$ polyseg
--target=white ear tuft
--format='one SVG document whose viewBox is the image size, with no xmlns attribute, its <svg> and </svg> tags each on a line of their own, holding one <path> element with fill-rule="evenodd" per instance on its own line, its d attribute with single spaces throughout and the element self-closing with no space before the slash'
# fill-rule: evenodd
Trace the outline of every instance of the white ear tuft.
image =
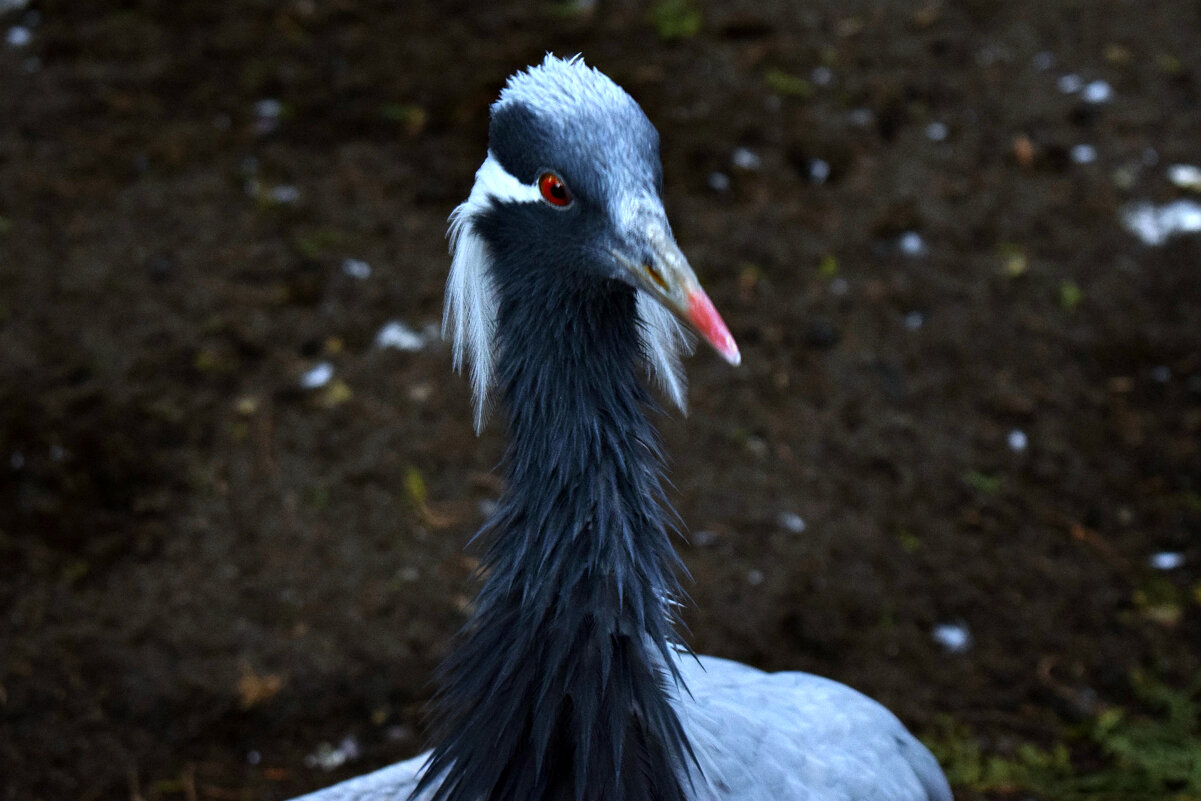
<svg viewBox="0 0 1201 801">
<path fill-rule="evenodd" d="M 487 254 L 484 241 L 472 228 L 470 220 L 471 209 L 469 200 L 456 208 L 450 218 L 449 236 L 452 261 L 446 289 L 442 326 L 443 339 L 452 339 L 453 365 L 456 372 L 462 372 L 465 361 L 470 361 L 475 412 L 474 425 L 477 435 L 482 429 L 485 421 L 494 364 L 493 344 L 497 317 L 497 302 L 493 281 L 487 266 Z"/>
<path fill-rule="evenodd" d="M 477 434 L 482 431 L 487 415 L 495 367 L 495 338 L 499 302 L 489 264 L 490 257 L 485 242 L 473 226 L 475 216 L 488 210 L 494 202 L 535 202 L 540 196 L 536 186 L 523 184 L 513 176 L 490 153 L 479 169 L 470 196 L 452 212 L 448 231 L 452 261 L 446 289 L 442 327 L 443 338 L 452 340 L 454 370 L 461 372 L 465 362 L 470 362 L 475 411 L 474 426 Z"/>
<path fill-rule="evenodd" d="M 693 351 L 693 339 L 668 310 L 643 292 L 638 291 L 636 302 L 636 309 L 640 324 L 640 333 L 650 375 L 681 412 L 687 415 L 686 378 L 681 359 Z"/>
</svg>

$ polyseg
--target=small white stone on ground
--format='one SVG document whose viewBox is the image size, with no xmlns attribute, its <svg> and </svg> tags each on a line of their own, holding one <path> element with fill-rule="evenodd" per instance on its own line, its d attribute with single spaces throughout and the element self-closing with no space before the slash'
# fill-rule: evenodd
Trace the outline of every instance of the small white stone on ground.
<svg viewBox="0 0 1201 801">
<path fill-rule="evenodd" d="M 853 126 L 861 128 L 866 128 L 870 126 L 874 120 L 874 116 L 871 110 L 868 108 L 859 107 L 851 110 L 848 114 L 848 120 Z"/>
<path fill-rule="evenodd" d="M 321 362 L 303 374 L 300 379 L 300 384 L 302 388 L 309 389 L 316 389 L 325 386 L 332 378 L 334 374 L 334 368 L 332 364 L 328 362 Z"/>
<path fill-rule="evenodd" d="M 278 185 L 271 190 L 270 197 L 273 202 L 280 205 L 292 205 L 298 202 L 300 197 L 300 192 L 298 188 L 292 185 Z"/>
<path fill-rule="evenodd" d="M 1177 552 L 1160 552 L 1152 554 L 1149 558 L 1149 563 L 1152 568 L 1165 571 L 1176 569 L 1184 565 L 1185 559 L 1184 554 Z"/>
<path fill-rule="evenodd" d="M 909 231 L 902 234 L 898 241 L 898 246 L 901 252 L 909 256 L 919 256 L 924 254 L 926 250 L 926 245 L 921 235 L 913 231 Z"/>
<path fill-rule="evenodd" d="M 725 173 L 719 172 L 713 172 L 708 175 L 707 184 L 711 190 L 722 193 L 729 191 L 731 187 L 731 179 Z"/>
<path fill-rule="evenodd" d="M 731 156 L 731 160 L 734 166 L 749 171 L 757 171 L 761 169 L 762 165 L 762 160 L 760 156 L 748 148 L 743 147 L 739 147 L 734 149 Z"/>
<path fill-rule="evenodd" d="M 1088 83 L 1082 90 L 1082 97 L 1087 102 L 1097 104 L 1105 103 L 1112 99 L 1113 91 L 1109 83 L 1103 80 L 1095 80 Z"/>
<path fill-rule="evenodd" d="M 955 654 L 967 652 L 972 646 L 973 638 L 966 626 L 960 623 L 945 623 L 934 626 L 931 632 L 932 638 L 949 653 Z"/>
<path fill-rule="evenodd" d="M 1014 429 L 1009 432 L 1007 439 L 1007 443 L 1010 450 L 1019 453 L 1025 451 L 1028 446 L 1028 438 L 1025 432 L 1020 429 Z"/>
<path fill-rule="evenodd" d="M 387 349 L 388 348 L 411 352 L 420 351 L 425 347 L 426 341 L 422 336 L 408 327 L 402 322 L 393 320 L 385 324 L 376 335 L 375 342 L 376 347 Z"/>
<path fill-rule="evenodd" d="M 6 42 L 8 46 L 15 48 L 22 48 L 28 46 L 32 40 L 32 31 L 27 27 L 19 25 L 9 29 L 6 35 Z"/>
<path fill-rule="evenodd" d="M 746 577 L 747 582 L 752 586 L 759 586 L 764 582 L 765 576 L 763 572 L 757 569 L 753 569 L 747 572 Z"/>
<path fill-rule="evenodd" d="M 1078 74 L 1070 73 L 1062 76 L 1058 79 L 1057 84 L 1058 90 L 1065 94 L 1073 94 L 1080 91 L 1084 85 L 1083 79 Z"/>
<path fill-rule="evenodd" d="M 1170 237 L 1180 234 L 1201 232 L 1201 204 L 1191 199 L 1182 198 L 1163 205 L 1156 205 L 1148 201 L 1135 202 L 1124 207 L 1121 213 L 1121 221 L 1124 227 L 1136 236 L 1145 244 L 1153 246 L 1163 245 Z"/>
<path fill-rule="evenodd" d="M 1049 51 L 1042 51 L 1034 55 L 1031 63 L 1038 71 L 1043 72 L 1050 70 L 1055 64 L 1055 55 Z"/>
<path fill-rule="evenodd" d="M 1168 176 L 1171 183 L 1180 188 L 1196 192 L 1201 192 L 1201 167 L 1189 164 L 1173 164 L 1168 169 Z"/>
<path fill-rule="evenodd" d="M 321 743 L 315 753 L 305 756 L 304 761 L 307 767 L 319 767 L 326 771 L 331 771 L 359 757 L 361 753 L 361 749 L 354 737 L 346 736 L 336 748 L 327 743 Z"/>
<path fill-rule="evenodd" d="M 342 270 L 344 274 L 357 279 L 364 280 L 371 276 L 372 270 L 371 265 L 362 260 L 350 258 L 346 258 L 342 264 Z"/>
<path fill-rule="evenodd" d="M 778 516 L 777 520 L 780 526 L 791 533 L 801 533 L 805 531 L 806 527 L 806 523 L 798 514 L 788 511 L 783 511 Z"/>
<path fill-rule="evenodd" d="M 831 172 L 831 167 L 825 160 L 818 158 L 814 158 L 809 161 L 808 166 L 808 177 L 811 182 L 820 185 L 825 183 Z"/>
<path fill-rule="evenodd" d="M 904 322 L 905 328 L 910 331 L 915 331 L 921 328 L 925 320 L 924 315 L 919 311 L 910 311 L 905 315 Z"/>
<path fill-rule="evenodd" d="M 948 126 L 944 123 L 935 120 L 927 125 L 925 131 L 926 137 L 932 141 L 937 142 L 941 142 L 947 139 L 949 132 Z"/>
<path fill-rule="evenodd" d="M 255 102 L 254 109 L 256 116 L 266 119 L 277 119 L 282 115 L 283 105 L 278 99 L 270 98 L 266 98 Z"/>
<path fill-rule="evenodd" d="M 1087 164 L 1095 162 L 1097 158 L 1097 152 L 1095 147 L 1089 144 L 1077 144 L 1071 148 L 1070 155 L 1072 162 L 1079 164 Z"/>
</svg>

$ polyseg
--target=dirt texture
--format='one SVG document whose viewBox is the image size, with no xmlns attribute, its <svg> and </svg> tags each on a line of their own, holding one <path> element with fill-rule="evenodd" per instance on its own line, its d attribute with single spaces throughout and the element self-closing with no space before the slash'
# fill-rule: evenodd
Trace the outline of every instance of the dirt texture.
<svg viewBox="0 0 1201 801">
<path fill-rule="evenodd" d="M 465 545 L 495 497 L 503 431 L 472 434 L 469 388 L 436 335 L 446 270 L 446 216 L 466 195 L 485 152 L 488 108 L 507 75 L 545 53 L 582 54 L 637 97 L 662 134 L 667 206 L 678 239 L 743 349 L 738 370 L 705 351 L 689 360 L 690 415 L 662 418 L 675 504 L 688 528 L 688 640 L 696 649 L 773 669 L 808 669 L 867 691 L 931 742 L 965 730 L 985 756 L 1065 745 L 1080 772 L 1111 758 L 1075 731 L 1107 709 L 1138 708 L 1132 675 L 1186 688 L 1201 669 L 1201 236 L 1187 233 L 1147 246 L 1120 224 L 1126 203 L 1189 197 L 1168 166 L 1201 162 L 1201 6 L 1194 2 L 744 2 L 555 4 L 352 0 L 36 0 L 0 4 L 0 143 L 0 799 L 282 799 L 417 753 L 433 671 L 469 610 L 475 551 Z M 378 346 L 376 335 L 392 320 L 416 334 L 415 351 Z M 959 798 L 1009 798 L 1011 790 L 959 782 Z M 970 635 L 963 649 L 948 648 L 932 635 L 943 624 Z M 1183 564 L 1159 571 L 1148 560 L 1164 551 Z"/>
</svg>

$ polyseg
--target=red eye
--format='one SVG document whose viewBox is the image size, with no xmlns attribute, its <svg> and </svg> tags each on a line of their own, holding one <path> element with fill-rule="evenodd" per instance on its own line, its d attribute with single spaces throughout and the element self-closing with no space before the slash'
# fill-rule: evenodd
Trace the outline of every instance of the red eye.
<svg viewBox="0 0 1201 801">
<path fill-rule="evenodd" d="M 567 207 L 572 201 L 572 195 L 563 181 L 553 173 L 548 172 L 542 174 L 538 180 L 539 190 L 544 200 L 552 205 L 559 207 Z"/>
</svg>

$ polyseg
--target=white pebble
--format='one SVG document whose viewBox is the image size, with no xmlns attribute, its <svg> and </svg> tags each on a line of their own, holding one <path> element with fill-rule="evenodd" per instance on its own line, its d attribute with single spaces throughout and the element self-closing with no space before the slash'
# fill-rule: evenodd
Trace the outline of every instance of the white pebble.
<svg viewBox="0 0 1201 801">
<path fill-rule="evenodd" d="M 1082 97 L 1087 102 L 1097 104 L 1105 103 L 1112 99 L 1113 90 L 1109 83 L 1103 80 L 1095 80 L 1090 82 L 1083 88 Z"/>
<path fill-rule="evenodd" d="M 6 42 L 10 47 L 17 48 L 22 48 L 28 46 L 32 40 L 32 31 L 27 27 L 21 25 L 17 25 L 9 29 L 6 35 Z"/>
<path fill-rule="evenodd" d="M 1164 571 L 1176 569 L 1184 565 L 1185 559 L 1184 554 L 1177 552 L 1158 552 L 1150 556 L 1148 561 L 1151 567 L 1155 569 Z"/>
<path fill-rule="evenodd" d="M 729 176 L 721 172 L 713 172 L 708 175 L 707 183 L 710 189 L 717 192 L 722 193 L 729 191 L 731 187 L 731 180 Z"/>
<path fill-rule="evenodd" d="M 1121 213 L 1121 223 L 1145 244 L 1153 246 L 1163 245 L 1168 239 L 1177 234 L 1201 232 L 1201 205 L 1192 199 L 1179 199 L 1161 206 L 1145 201 L 1136 202 L 1124 207 Z"/>
<path fill-rule="evenodd" d="M 281 116 L 283 108 L 282 102 L 277 99 L 271 98 L 265 98 L 254 103 L 254 111 L 257 117 L 264 119 L 277 119 Z"/>
<path fill-rule="evenodd" d="M 1058 79 L 1057 84 L 1058 90 L 1065 94 L 1073 94 L 1080 91 L 1084 86 L 1083 80 L 1078 74 L 1070 73 L 1062 76 Z"/>
<path fill-rule="evenodd" d="M 62 462 L 66 458 L 67 452 L 60 444 L 52 444 L 49 449 L 49 454 L 52 460 L 58 462 Z"/>
<path fill-rule="evenodd" d="M 356 740 L 352 736 L 345 737 L 336 749 L 327 743 L 320 744 L 315 753 L 305 756 L 304 761 L 307 767 L 319 767 L 326 771 L 331 771 L 360 756 L 361 750 Z"/>
<path fill-rule="evenodd" d="M 282 205 L 292 205 L 298 202 L 300 197 L 300 191 L 296 186 L 290 185 L 280 185 L 273 188 L 270 193 L 270 198 L 274 203 Z"/>
<path fill-rule="evenodd" d="M 408 397 L 416 403 L 424 403 L 429 400 L 433 393 L 433 386 L 428 382 L 421 381 L 410 385 L 408 389 Z"/>
<path fill-rule="evenodd" d="M 853 126 L 861 128 L 866 128 L 870 126 L 874 120 L 874 116 L 870 108 L 860 108 L 852 109 L 848 114 L 848 120 Z"/>
<path fill-rule="evenodd" d="M 1079 164 L 1088 164 L 1096 161 L 1097 157 L 1097 151 L 1095 147 L 1089 144 L 1077 144 L 1071 148 L 1070 157 L 1073 162 Z"/>
<path fill-rule="evenodd" d="M 829 286 L 830 293 L 836 296 L 845 296 L 849 291 L 849 284 L 845 278 L 837 277 L 830 281 Z"/>
<path fill-rule="evenodd" d="M 246 758 L 248 764 L 253 765 L 258 765 L 261 763 L 262 757 L 260 752 L 256 750 L 252 750 L 247 753 Z"/>
<path fill-rule="evenodd" d="M 812 183 L 820 185 L 824 184 L 829 177 L 831 170 L 830 165 L 825 161 L 819 158 L 814 158 L 809 161 L 808 166 L 808 178 Z"/>
<path fill-rule="evenodd" d="M 1050 70 L 1055 64 L 1055 55 L 1049 51 L 1042 51 L 1034 55 L 1031 63 L 1038 71 L 1043 72 Z"/>
<path fill-rule="evenodd" d="M 936 142 L 941 142 L 946 140 L 949 134 L 948 126 L 944 123 L 936 121 L 928 124 L 925 130 L 926 137 L 930 140 Z"/>
<path fill-rule="evenodd" d="M 309 389 L 316 389 L 325 386 L 332 378 L 334 374 L 334 368 L 332 364 L 328 362 L 321 362 L 303 374 L 300 379 L 300 384 L 302 388 Z"/>
<path fill-rule="evenodd" d="M 1165 365 L 1159 365 L 1152 368 L 1150 372 L 1151 378 L 1158 383 L 1165 384 L 1169 382 L 1172 376 L 1171 369 Z"/>
<path fill-rule="evenodd" d="M 949 653 L 956 654 L 963 653 L 969 650 L 973 643 L 972 635 L 965 625 L 958 623 L 944 623 L 934 626 L 931 632 L 932 638 Z"/>
<path fill-rule="evenodd" d="M 499 505 L 497 501 L 493 499 L 487 498 L 481 500 L 478 505 L 478 511 L 480 515 L 485 518 L 490 518 L 496 511 Z"/>
<path fill-rule="evenodd" d="M 393 320 L 387 323 L 380 329 L 375 339 L 376 347 L 385 349 L 390 348 L 410 352 L 422 351 L 426 343 L 422 336 L 408 327 L 402 322 Z"/>
<path fill-rule="evenodd" d="M 746 581 L 752 586 L 759 586 L 764 582 L 765 576 L 763 572 L 757 569 L 752 569 L 746 573 Z"/>
<path fill-rule="evenodd" d="M 915 331 L 921 328 L 925 320 L 924 315 L 919 311 L 910 311 L 905 315 L 904 322 L 904 327 L 910 331 Z"/>
<path fill-rule="evenodd" d="M 10 12 L 20 10 L 28 6 L 29 0 L 0 0 L 0 15 Z"/>
<path fill-rule="evenodd" d="M 779 514 L 777 520 L 780 526 L 791 533 L 803 533 L 806 529 L 806 523 L 800 516 L 793 512 L 785 511 Z"/>
<path fill-rule="evenodd" d="M 828 86 L 833 80 L 834 74 L 827 66 L 816 66 L 811 73 L 811 79 L 812 83 L 818 86 Z"/>
<path fill-rule="evenodd" d="M 1201 168 L 1190 164 L 1173 164 L 1168 169 L 1168 178 L 1176 187 L 1196 192 L 1201 192 Z"/>
<path fill-rule="evenodd" d="M 731 160 L 734 166 L 749 171 L 757 171 L 761 169 L 762 165 L 762 160 L 760 156 L 750 149 L 743 147 L 739 147 L 734 149 L 731 155 Z"/>
<path fill-rule="evenodd" d="M 342 262 L 342 269 L 344 274 L 357 279 L 364 280 L 370 277 L 372 272 L 372 267 L 366 262 L 358 259 L 348 258 Z"/>
<path fill-rule="evenodd" d="M 400 569 L 397 574 L 397 578 L 406 583 L 414 583 L 420 579 L 420 573 L 419 569 L 413 566 L 407 566 Z"/>
<path fill-rule="evenodd" d="M 1013 452 L 1018 453 L 1024 452 L 1028 446 L 1028 438 L 1025 432 L 1020 429 L 1014 429 L 1009 432 L 1007 439 L 1008 446 Z"/>
<path fill-rule="evenodd" d="M 1159 163 L 1159 155 L 1157 151 L 1154 147 L 1147 147 L 1143 150 L 1142 157 L 1142 163 L 1148 167 L 1153 167 Z"/>
<path fill-rule="evenodd" d="M 898 241 L 898 246 L 901 252 L 909 256 L 919 256 L 924 254 L 926 250 L 926 246 L 920 234 L 913 231 L 909 231 L 902 234 Z"/>
</svg>

